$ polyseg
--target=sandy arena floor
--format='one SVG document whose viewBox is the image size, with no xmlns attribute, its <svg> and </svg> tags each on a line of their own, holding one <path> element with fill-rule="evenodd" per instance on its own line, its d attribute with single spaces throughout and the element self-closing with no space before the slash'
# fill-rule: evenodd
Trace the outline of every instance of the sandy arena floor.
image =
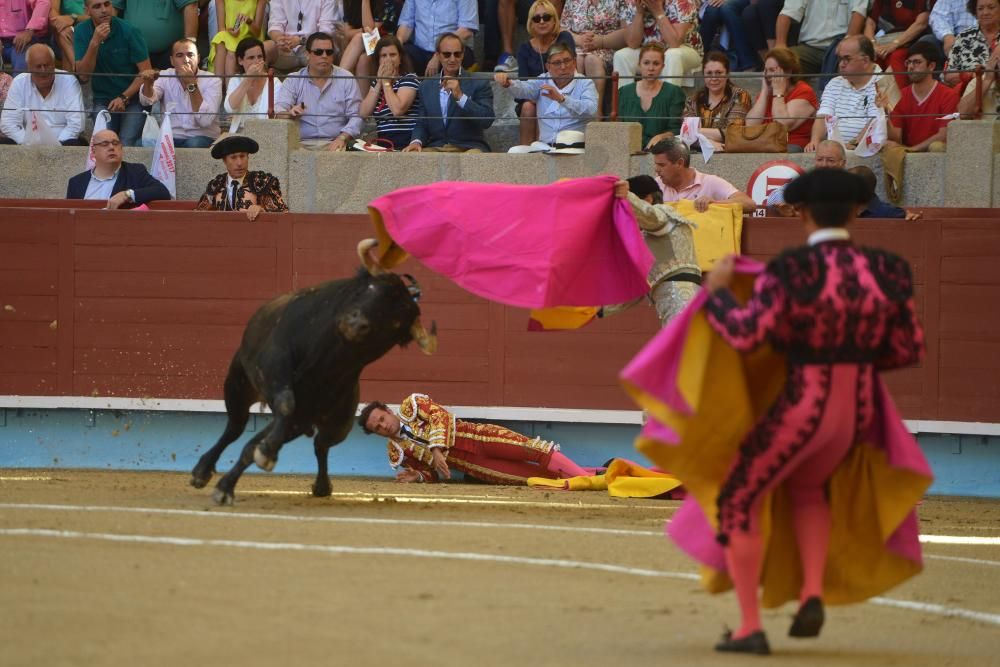
<svg viewBox="0 0 1000 667">
<path fill-rule="evenodd" d="M 726 624 L 738 621 L 733 594 L 709 596 L 697 586 L 695 566 L 662 537 L 662 525 L 678 505 L 670 501 L 621 501 L 596 492 L 552 493 L 477 485 L 405 486 L 386 481 L 334 479 L 335 496 L 319 500 L 307 495 L 309 477 L 251 474 L 240 482 L 235 508 L 214 508 L 209 489 L 191 489 L 184 474 L 0 469 L 0 665 L 306 665 L 575 665 L 720 665 L 760 663 L 759 657 L 717 655 L 710 648 Z M 793 606 L 764 613 L 774 656 L 769 659 L 783 665 L 928 666 L 1000 665 L 1000 502 L 934 498 L 920 508 L 924 534 L 942 542 L 925 543 L 926 572 L 872 603 L 831 609 L 820 640 L 791 640 L 785 635 Z"/>
</svg>

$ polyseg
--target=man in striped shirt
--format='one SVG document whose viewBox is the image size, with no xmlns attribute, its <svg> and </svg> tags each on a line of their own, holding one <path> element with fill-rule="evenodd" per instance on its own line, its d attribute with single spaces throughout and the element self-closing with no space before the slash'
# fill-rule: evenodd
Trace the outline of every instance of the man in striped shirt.
<svg viewBox="0 0 1000 667">
<path fill-rule="evenodd" d="M 813 152 L 820 141 L 825 138 L 839 140 L 835 133 L 839 131 L 839 138 L 850 150 L 855 147 L 870 121 L 876 117 L 878 107 L 888 104 L 879 94 L 878 86 L 881 70 L 876 63 L 873 41 L 861 34 L 843 38 L 837 48 L 840 76 L 831 80 L 824 90 L 813 127 L 811 141 L 805 148 L 805 152 Z M 827 136 L 827 119 L 829 119 L 831 136 Z"/>
</svg>

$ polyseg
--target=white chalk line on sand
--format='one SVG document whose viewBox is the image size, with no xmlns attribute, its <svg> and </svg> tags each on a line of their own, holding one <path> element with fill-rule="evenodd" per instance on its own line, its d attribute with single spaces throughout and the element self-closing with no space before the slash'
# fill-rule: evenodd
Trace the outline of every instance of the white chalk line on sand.
<svg viewBox="0 0 1000 667">
<path fill-rule="evenodd" d="M 637 530 L 521 523 L 479 522 L 444 520 L 391 519 L 382 518 L 314 516 L 221 511 L 190 510 L 165 508 L 15 503 L 0 503 L 0 509 L 138 513 L 201 517 L 239 519 L 256 519 L 299 522 L 317 522 L 448 527 L 542 530 L 647 537 L 659 537 L 663 535 L 663 530 Z M 921 535 L 919 540 L 923 543 L 992 546 L 1000 545 L 1000 537 L 985 537 Z M 1000 565 L 997 561 L 950 558 L 967 562 L 991 565 Z M 949 558 L 927 555 L 928 558 Z"/>
<path fill-rule="evenodd" d="M 642 577 L 699 581 L 701 577 L 692 573 L 664 571 L 602 563 L 466 552 L 453 552 L 404 548 L 380 547 L 356 547 L 337 545 L 319 545 L 295 543 L 266 542 L 125 534 L 101 533 L 29 528 L 0 529 L 0 536 L 20 536 L 65 539 L 83 539 L 136 544 L 157 544 L 186 547 L 206 546 L 275 551 L 309 552 L 341 555 L 402 556 L 406 557 L 481 562 L 586 570 Z M 868 600 L 878 605 L 921 612 L 933 615 L 971 620 L 1000 626 L 1000 614 L 993 614 L 934 604 L 879 597 Z"/>
</svg>

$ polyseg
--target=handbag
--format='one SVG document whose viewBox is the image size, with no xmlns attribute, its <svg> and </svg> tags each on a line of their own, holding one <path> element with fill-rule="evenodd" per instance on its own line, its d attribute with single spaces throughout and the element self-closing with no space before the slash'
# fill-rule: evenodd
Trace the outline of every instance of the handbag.
<svg viewBox="0 0 1000 667">
<path fill-rule="evenodd" d="M 787 153 L 788 137 L 788 130 L 783 124 L 776 122 L 770 122 L 760 125 L 753 126 L 739 125 L 732 125 L 726 128 L 724 133 L 725 143 L 725 152 L 730 153 Z"/>
</svg>

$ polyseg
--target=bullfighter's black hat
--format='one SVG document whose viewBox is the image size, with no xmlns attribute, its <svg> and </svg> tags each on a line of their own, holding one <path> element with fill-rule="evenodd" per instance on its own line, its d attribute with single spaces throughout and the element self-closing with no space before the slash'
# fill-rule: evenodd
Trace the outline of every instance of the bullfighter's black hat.
<svg viewBox="0 0 1000 667">
<path fill-rule="evenodd" d="M 860 177 L 845 170 L 829 168 L 821 168 L 810 171 L 788 184 L 784 192 L 784 199 L 790 205 L 807 205 L 831 203 L 865 204 L 870 201 L 873 194 L 867 183 Z"/>
<path fill-rule="evenodd" d="M 212 147 L 211 152 L 211 156 L 216 159 L 220 159 L 228 155 L 235 153 L 245 153 L 254 154 L 258 152 L 259 146 L 257 142 L 251 138 L 239 135 L 230 135 L 214 143 Z"/>
</svg>

